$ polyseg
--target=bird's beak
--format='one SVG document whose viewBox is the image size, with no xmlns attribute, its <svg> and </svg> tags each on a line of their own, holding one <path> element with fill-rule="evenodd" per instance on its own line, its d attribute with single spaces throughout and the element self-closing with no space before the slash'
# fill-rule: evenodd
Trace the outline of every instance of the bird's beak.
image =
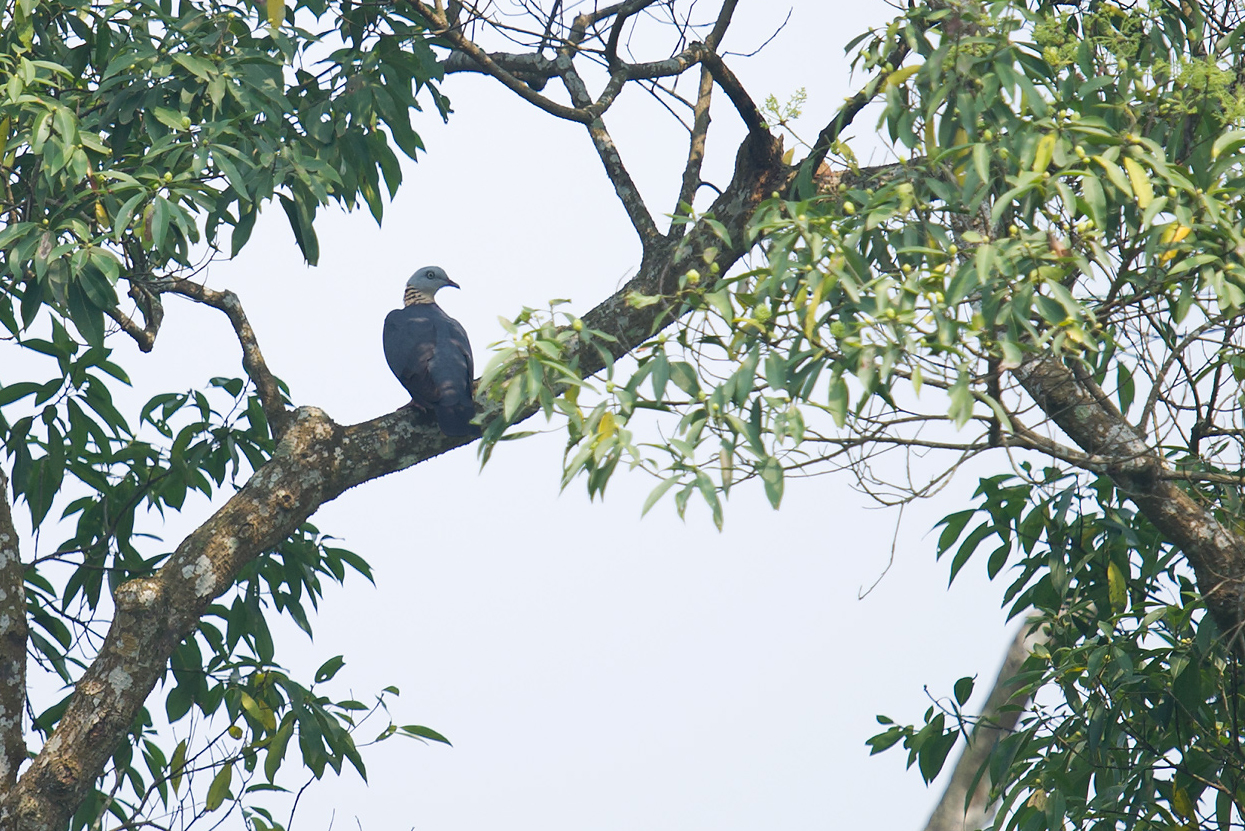
<svg viewBox="0 0 1245 831">
<path fill-rule="evenodd" d="M 446 280 L 446 286 L 461 289 L 459 285 L 451 279 L 447 277 Z"/>
</svg>

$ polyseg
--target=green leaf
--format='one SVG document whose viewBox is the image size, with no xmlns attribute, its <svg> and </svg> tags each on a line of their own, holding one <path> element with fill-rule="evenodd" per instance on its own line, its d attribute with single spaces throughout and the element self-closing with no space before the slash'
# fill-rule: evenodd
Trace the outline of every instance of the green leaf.
<svg viewBox="0 0 1245 831">
<path fill-rule="evenodd" d="M 699 383 L 694 369 L 689 363 L 679 361 L 670 363 L 669 369 L 671 381 L 689 396 L 695 398 L 700 391 Z"/>
<path fill-rule="evenodd" d="M 1113 610 L 1118 613 L 1125 611 L 1127 603 L 1127 580 L 1123 572 L 1114 560 L 1108 563 L 1107 571 L 1109 591 L 1109 599 Z"/>
<path fill-rule="evenodd" d="M 1148 174 L 1144 169 L 1135 159 L 1126 156 L 1123 161 L 1133 192 L 1136 197 L 1137 204 L 1143 211 L 1148 208 L 1155 198 Z"/>
<path fill-rule="evenodd" d="M 765 460 L 760 473 L 766 495 L 771 505 L 775 510 L 779 508 L 783 496 L 784 478 L 784 472 L 782 464 L 774 456 L 769 456 Z"/>
<path fill-rule="evenodd" d="M 185 765 L 187 749 L 187 740 L 183 739 L 176 747 L 169 764 L 169 769 L 171 776 L 171 783 L 174 793 L 178 793 L 180 789 Z"/>
<path fill-rule="evenodd" d="M 448 739 L 438 732 L 427 727 L 418 725 L 406 725 L 401 728 L 403 733 L 410 736 L 437 742 L 452 746 Z"/>
<path fill-rule="evenodd" d="M 650 492 L 643 505 L 641 515 L 642 517 L 648 513 L 661 498 L 661 497 L 680 481 L 676 476 L 663 481 Z"/>
<path fill-rule="evenodd" d="M 846 382 L 841 375 L 836 375 L 830 383 L 827 407 L 836 425 L 841 428 L 845 425 L 848 406 L 848 390 Z"/>
<path fill-rule="evenodd" d="M 223 765 L 213 778 L 208 790 L 204 806 L 206 811 L 210 812 L 219 809 L 228 795 L 232 778 L 233 766 L 231 762 Z"/>
<path fill-rule="evenodd" d="M 1035 158 L 1031 169 L 1036 173 L 1041 173 L 1045 172 L 1051 163 L 1057 139 L 1056 133 L 1051 132 L 1043 135 L 1038 141 L 1035 153 Z"/>
<path fill-rule="evenodd" d="M 1123 170 L 1111 160 L 1101 155 L 1096 155 L 1091 158 L 1100 165 L 1113 185 L 1127 197 L 1131 197 L 1134 195 L 1130 184 Z"/>
<path fill-rule="evenodd" d="M 954 689 L 954 694 L 957 704 L 963 707 L 972 695 L 975 681 L 974 677 L 962 677 L 955 682 Z"/>
<path fill-rule="evenodd" d="M 174 130 L 181 130 L 186 128 L 183 120 L 186 116 L 182 113 L 165 107 L 156 106 L 153 110 L 153 114 L 159 122 Z"/>
<path fill-rule="evenodd" d="M 294 720 L 291 716 L 287 715 L 268 747 L 264 763 L 264 773 L 269 783 L 274 782 L 276 774 L 284 759 L 288 743 L 294 732 Z"/>
<path fill-rule="evenodd" d="M 344 664 L 343 656 L 339 655 L 331 658 L 320 666 L 315 673 L 315 683 L 323 683 L 333 678 Z"/>
</svg>

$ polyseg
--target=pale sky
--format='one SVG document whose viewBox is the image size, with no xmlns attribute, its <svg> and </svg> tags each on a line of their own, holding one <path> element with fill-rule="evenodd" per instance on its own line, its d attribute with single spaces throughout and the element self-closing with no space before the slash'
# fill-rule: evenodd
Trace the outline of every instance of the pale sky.
<svg viewBox="0 0 1245 831">
<path fill-rule="evenodd" d="M 403 691 L 392 707 L 396 722 L 428 725 L 449 737 L 454 748 L 395 739 L 368 753 L 370 788 L 350 770 L 315 785 L 302 797 L 294 828 L 549 831 L 797 829 L 866 827 L 880 831 L 919 831 L 939 790 L 925 787 L 900 749 L 870 759 L 864 740 L 880 730 L 875 713 L 918 722 L 933 696 L 948 696 L 956 678 L 977 673 L 988 688 L 1011 633 L 998 606 L 1003 586 L 986 582 L 983 563 L 971 562 L 950 591 L 929 530 L 941 516 L 963 507 L 977 481 L 966 471 L 947 492 L 905 514 L 890 570 L 867 599 L 857 598 L 886 569 L 896 520 L 833 476 L 789 482 L 781 512 L 771 512 L 758 485 L 733 491 L 721 534 L 698 505 L 680 522 L 669 499 L 641 520 L 640 507 L 654 481 L 619 472 L 604 502 L 588 503 L 580 481 L 558 495 L 562 438 L 555 434 L 501 446 L 481 474 L 473 446 L 355 489 L 322 509 L 311 521 L 372 563 L 377 587 L 359 578 L 327 590 L 312 642 L 292 626 L 283 626 L 277 655 L 304 678 L 326 658 L 344 653 L 347 665 L 329 690 L 363 699 L 390 683 Z M 405 168 L 407 181 L 379 230 L 365 211 L 324 217 L 319 268 L 306 269 L 280 210 L 270 208 L 238 262 L 211 267 L 209 285 L 238 292 L 273 371 L 289 382 L 295 404 L 319 406 L 345 424 L 393 410 L 408 400 L 380 354 L 381 320 L 400 303 L 404 279 L 419 265 L 440 264 L 464 289 L 437 298 L 468 329 L 480 368 L 503 333 L 496 319 L 562 296 L 584 313 L 634 272 L 639 248 L 581 126 L 552 120 L 482 76 L 458 75 L 444 83 L 456 111 L 447 127 L 430 111 L 414 122 L 430 152 Z M 849 79 L 842 46 L 867 26 L 884 24 L 894 11 L 878 0 L 848 4 L 797 0 L 790 24 L 759 56 L 730 62 L 756 99 L 809 92 L 804 130 L 810 138 L 864 78 Z M 157 391 L 203 385 L 213 375 L 241 375 L 236 345 L 222 315 L 169 297 L 164 329 L 151 357 L 114 338 L 142 400 Z M 645 95 L 631 93 L 606 119 L 654 214 L 669 212 L 684 154 L 683 139 Z M 784 19 L 786 5 L 744 0 L 725 47 L 749 53 Z M 706 178 L 724 184 L 741 130 L 719 95 Z M 169 548 L 209 514 L 205 502 L 192 502 L 165 530 Z M 864 163 L 873 121 L 865 118 L 852 131 Z"/>
</svg>

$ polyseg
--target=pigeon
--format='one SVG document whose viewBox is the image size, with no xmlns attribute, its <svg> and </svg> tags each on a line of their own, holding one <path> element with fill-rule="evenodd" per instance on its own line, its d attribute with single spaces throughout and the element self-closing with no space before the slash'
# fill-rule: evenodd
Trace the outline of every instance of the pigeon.
<svg viewBox="0 0 1245 831">
<path fill-rule="evenodd" d="M 388 366 L 410 395 L 415 406 L 424 411 L 433 410 L 441 432 L 450 437 L 481 435 L 479 428 L 470 423 L 474 415 L 473 392 L 473 356 L 465 330 L 457 321 L 447 315 L 435 302 L 435 293 L 445 286 L 460 288 L 439 266 L 419 268 L 407 281 L 404 296 L 404 308 L 391 311 L 384 320 L 383 347 Z"/>
</svg>

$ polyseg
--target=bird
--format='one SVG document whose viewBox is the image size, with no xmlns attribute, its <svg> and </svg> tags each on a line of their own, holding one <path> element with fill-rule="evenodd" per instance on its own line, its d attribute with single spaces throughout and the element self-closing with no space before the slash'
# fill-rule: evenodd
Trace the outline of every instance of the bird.
<svg viewBox="0 0 1245 831">
<path fill-rule="evenodd" d="M 428 266 L 417 269 L 406 283 L 402 308 L 391 311 L 384 320 L 383 347 L 388 366 L 411 397 L 414 405 L 421 411 L 433 410 L 441 431 L 449 437 L 480 436 L 480 428 L 470 423 L 474 414 L 473 393 L 473 356 L 466 332 L 459 322 L 447 315 L 435 302 L 435 292 L 445 287 L 461 288 L 439 266 Z"/>
</svg>

